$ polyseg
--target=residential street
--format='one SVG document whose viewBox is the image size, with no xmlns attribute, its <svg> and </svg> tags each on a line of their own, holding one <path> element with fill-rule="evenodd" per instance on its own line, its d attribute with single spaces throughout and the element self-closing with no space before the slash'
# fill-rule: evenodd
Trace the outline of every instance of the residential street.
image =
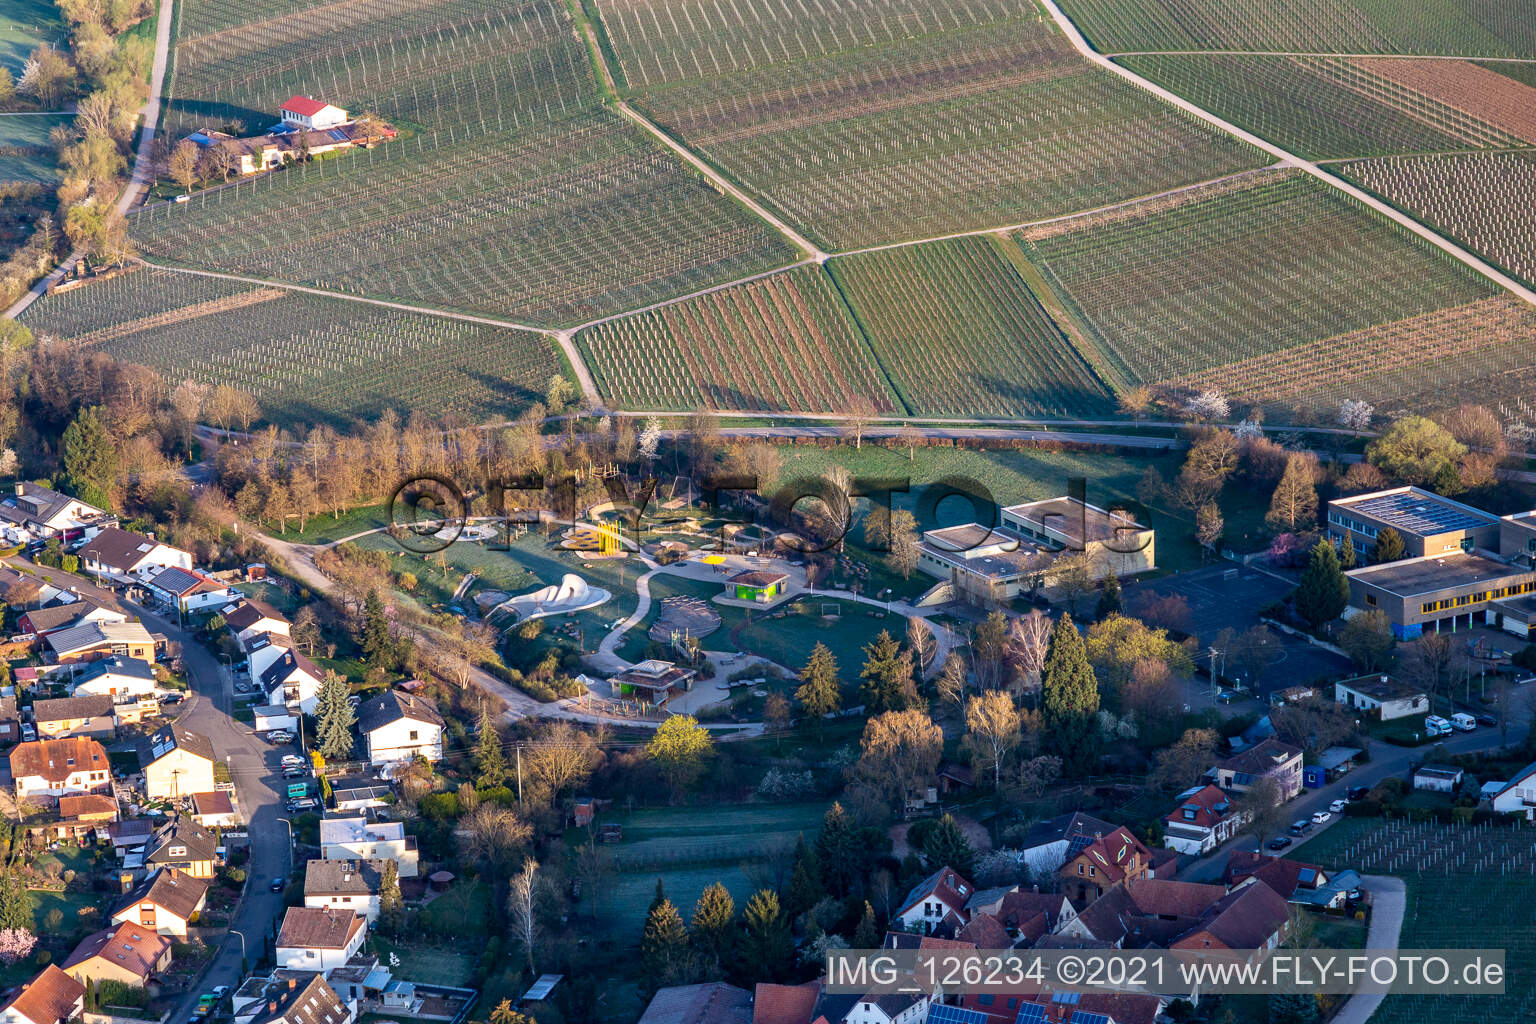
<svg viewBox="0 0 1536 1024">
<path fill-rule="evenodd" d="M 234 988 L 243 976 L 241 941 L 234 933 L 244 934 L 244 945 L 252 963 L 259 956 L 262 944 L 282 906 L 282 894 L 269 891 L 272 878 L 292 875 L 290 831 L 282 812 L 282 799 L 277 789 L 281 778 L 280 757 L 292 747 L 272 748 L 232 717 L 232 679 L 218 659 L 190 634 L 179 630 L 173 622 L 72 575 L 17 559 L 11 559 L 32 573 L 98 601 L 139 616 L 147 628 L 180 643 L 191 691 L 190 708 L 180 720 L 189 728 L 209 738 L 217 755 L 228 763 L 251 844 L 247 890 L 232 921 L 231 934 L 198 988 L 191 991 L 171 1020 L 184 1021 L 194 1007 L 198 994 L 220 984 Z"/>
</svg>

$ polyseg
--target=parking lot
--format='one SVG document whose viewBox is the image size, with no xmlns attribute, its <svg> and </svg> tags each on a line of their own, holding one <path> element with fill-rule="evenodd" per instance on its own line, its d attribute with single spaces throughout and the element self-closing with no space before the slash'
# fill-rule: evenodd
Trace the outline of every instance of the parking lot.
<svg viewBox="0 0 1536 1024">
<path fill-rule="evenodd" d="M 1246 630 L 1258 624 L 1260 610 L 1286 596 L 1292 585 L 1277 576 L 1225 562 L 1221 564 L 1154 580 L 1127 589 L 1128 601 L 1145 600 L 1146 594 L 1183 596 L 1190 610 L 1190 632 L 1197 637 L 1206 651 L 1221 629 Z M 1259 696 L 1278 688 L 1346 674 L 1353 670 L 1349 659 L 1310 644 L 1306 639 L 1287 635 L 1271 627 L 1276 639 L 1275 656 L 1258 681 Z"/>
</svg>

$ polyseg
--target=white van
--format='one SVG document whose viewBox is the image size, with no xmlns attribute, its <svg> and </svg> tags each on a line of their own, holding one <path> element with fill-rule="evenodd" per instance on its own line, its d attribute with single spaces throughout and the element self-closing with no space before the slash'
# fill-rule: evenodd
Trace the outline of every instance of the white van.
<svg viewBox="0 0 1536 1024">
<path fill-rule="evenodd" d="M 1451 723 L 1454 729 L 1460 731 L 1469 732 L 1475 730 L 1477 724 L 1475 719 L 1472 715 L 1465 713 L 1456 713 L 1451 718 Z"/>
<path fill-rule="evenodd" d="M 1424 724 L 1426 736 L 1436 736 L 1447 735 L 1452 732 L 1452 725 L 1447 719 L 1434 715 L 1425 717 Z"/>
</svg>

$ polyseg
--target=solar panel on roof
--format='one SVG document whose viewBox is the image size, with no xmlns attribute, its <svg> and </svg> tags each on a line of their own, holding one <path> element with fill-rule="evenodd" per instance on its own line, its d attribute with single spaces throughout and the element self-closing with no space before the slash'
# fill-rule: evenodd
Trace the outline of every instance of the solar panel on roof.
<svg viewBox="0 0 1536 1024">
<path fill-rule="evenodd" d="M 1080 993 L 1074 992 L 1056 992 L 1052 994 L 1052 1001 L 1059 1004 L 1068 1005 L 1076 1005 L 1080 1000 Z"/>
<path fill-rule="evenodd" d="M 927 1018 L 928 1024 L 988 1024 L 988 1015 L 983 1012 L 945 1004 L 935 1004 L 930 1007 Z"/>
<path fill-rule="evenodd" d="M 1039 1004 L 1031 1003 L 1024 1003 L 1021 1008 L 1014 1024 L 1040 1024 L 1045 1021 L 1045 1008 Z"/>
<path fill-rule="evenodd" d="M 1090 1012 L 1078 1011 L 1073 1014 L 1071 1020 L 1071 1024 L 1108 1024 L 1110 1018 L 1103 1014 Z"/>
</svg>

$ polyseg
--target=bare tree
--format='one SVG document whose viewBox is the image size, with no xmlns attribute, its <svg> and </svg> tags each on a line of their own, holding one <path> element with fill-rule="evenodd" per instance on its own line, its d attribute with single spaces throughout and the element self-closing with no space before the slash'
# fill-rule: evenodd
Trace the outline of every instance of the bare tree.
<svg viewBox="0 0 1536 1024">
<path fill-rule="evenodd" d="M 1025 615 L 1011 621 L 1006 646 L 1008 659 L 1024 693 L 1035 693 L 1039 688 L 1052 625 L 1050 618 L 1037 608 Z"/>
<path fill-rule="evenodd" d="M 848 397 L 842 407 L 842 423 L 847 435 L 853 439 L 857 450 L 861 449 L 863 436 L 870 422 L 877 414 L 874 404 L 866 395 L 855 394 Z"/>
<path fill-rule="evenodd" d="M 538 905 L 539 899 L 538 876 L 539 864 L 532 858 L 528 858 L 522 868 L 510 881 L 508 899 L 508 913 L 514 936 L 524 949 L 530 974 L 535 973 L 535 951 L 539 930 Z"/>
</svg>

